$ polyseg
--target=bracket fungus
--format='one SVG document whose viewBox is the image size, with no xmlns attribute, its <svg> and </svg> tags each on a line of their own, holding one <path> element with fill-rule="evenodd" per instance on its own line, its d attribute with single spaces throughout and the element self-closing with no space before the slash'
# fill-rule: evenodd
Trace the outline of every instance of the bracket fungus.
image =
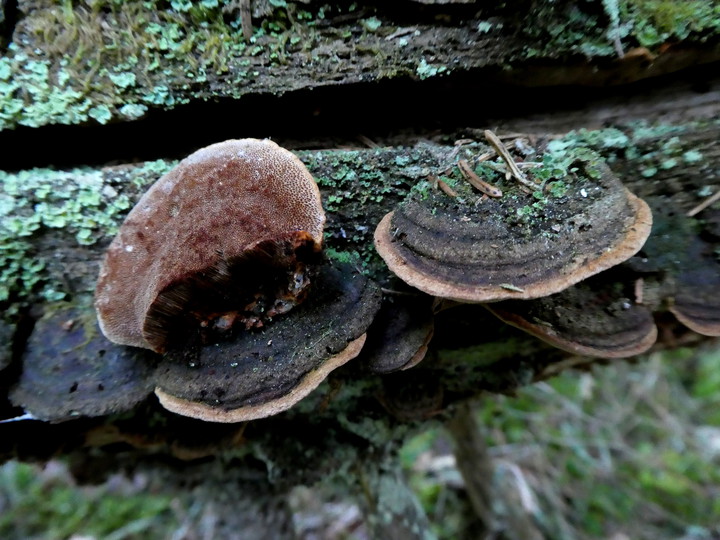
<svg viewBox="0 0 720 540">
<path fill-rule="evenodd" d="M 303 164 L 292 153 L 267 140 L 244 139 L 222 142 L 197 151 L 156 182 L 131 211 L 107 251 L 96 289 L 96 306 L 102 330 L 115 343 L 147 348 L 163 354 L 153 378 L 156 394 L 164 408 L 183 415 L 215 422 L 237 422 L 264 417 L 286 410 L 316 387 L 330 371 L 357 356 L 364 342 L 365 332 L 379 306 L 379 292 L 374 284 L 345 266 L 332 267 L 323 257 L 321 248 L 325 218 L 317 185 Z"/>
<path fill-rule="evenodd" d="M 365 339 L 365 333 L 380 305 L 380 291 L 371 281 L 342 264 L 337 268 L 325 264 L 318 274 L 311 298 L 287 315 L 259 330 L 238 333 L 231 339 L 204 346 L 179 349 L 166 354 L 158 369 L 158 386 L 156 392 L 163 407 L 180 414 L 213 422 L 240 422 L 269 416 L 286 410 L 316 388 L 329 372 L 358 355 Z"/>
<path fill-rule="evenodd" d="M 50 313 L 38 321 L 29 339 L 22 358 L 22 370 L 19 380 L 11 390 L 10 399 L 14 405 L 23 407 L 33 418 L 51 422 L 59 422 L 83 416 L 93 417 L 130 410 L 149 395 L 153 387 L 153 374 L 155 367 L 155 355 L 144 349 L 119 346 L 110 342 L 100 334 L 94 321 L 83 321 L 81 311 L 74 308 L 63 308 Z"/>
<path fill-rule="evenodd" d="M 409 369 L 415 366 L 424 359 L 434 332 L 434 317 L 432 309 L 433 299 L 425 295 L 415 295 L 408 293 L 385 297 L 381 308 L 368 332 L 368 339 L 363 356 L 371 372 L 384 374 Z"/>
<path fill-rule="evenodd" d="M 478 193 L 468 184 L 460 182 L 456 188 L 458 196 L 453 198 L 438 190 L 417 190 L 396 209 L 382 219 L 375 232 L 376 249 L 392 271 L 407 283 L 431 295 L 462 302 L 483 303 L 509 299 L 531 299 L 550 295 L 628 259 L 640 249 L 650 233 L 653 218 L 646 203 L 628 191 L 597 155 L 582 155 L 573 160 L 566 177 L 554 182 L 536 183 L 533 193 L 524 186 L 530 181 L 513 162 L 502 179 L 502 196 L 489 198 Z M 509 183 L 509 178 L 521 175 L 525 183 Z"/>
<path fill-rule="evenodd" d="M 325 218 L 315 180 L 296 156 L 268 140 L 245 139 L 225 141 L 199 150 L 182 161 L 154 184 L 131 211 L 107 251 L 96 289 L 96 307 L 102 332 L 113 342 L 165 352 L 174 338 L 184 339 L 188 333 L 199 332 L 203 340 L 213 340 L 212 335 L 225 332 L 236 322 L 251 327 L 261 327 L 270 317 L 284 312 L 303 299 L 319 255 Z"/>
<path fill-rule="evenodd" d="M 720 336 L 720 262 L 716 261 L 713 249 L 713 245 L 694 237 L 685 242 L 686 250 L 690 255 L 689 259 L 692 263 L 685 264 L 676 277 L 676 289 L 670 310 L 679 321 L 691 330 L 702 335 L 715 337 Z"/>
<path fill-rule="evenodd" d="M 504 322 L 523 330 L 556 347 L 577 355 L 601 358 L 624 358 L 644 353 L 657 341 L 657 328 L 649 309 L 632 301 L 632 291 L 623 290 L 622 281 L 616 281 L 603 274 L 589 279 L 556 294 L 538 299 L 524 301 L 510 300 L 489 304 L 484 306 Z"/>
</svg>

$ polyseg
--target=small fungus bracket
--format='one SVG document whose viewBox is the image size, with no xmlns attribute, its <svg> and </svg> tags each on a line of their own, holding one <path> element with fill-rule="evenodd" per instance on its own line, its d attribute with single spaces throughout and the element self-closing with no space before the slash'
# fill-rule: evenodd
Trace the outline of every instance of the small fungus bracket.
<svg viewBox="0 0 720 540">
<path fill-rule="evenodd" d="M 577 160 L 573 173 L 565 179 L 562 192 L 525 194 L 516 187 L 503 188 L 503 196 L 474 204 L 472 197 L 460 192 L 455 200 L 439 192 L 414 193 L 394 211 L 383 217 L 375 232 L 375 245 L 378 252 L 395 274 L 409 284 L 431 295 L 463 302 L 490 302 L 508 299 L 532 299 L 553 294 L 625 260 L 639 251 L 651 231 L 652 215 L 646 203 L 628 191 L 601 159 Z"/>
<path fill-rule="evenodd" d="M 52 422 L 59 422 L 82 417 L 94 417 L 131 410 L 151 393 L 157 356 L 144 349 L 121 346 L 110 342 L 101 334 L 94 320 L 91 325 L 80 323 L 89 313 L 73 307 L 60 307 L 39 320 L 27 343 L 22 359 L 22 370 L 18 381 L 10 391 L 10 400 L 14 405 L 22 407 L 36 419 Z"/>
<path fill-rule="evenodd" d="M 411 292 L 408 293 L 384 296 L 383 305 L 368 332 L 368 339 L 362 355 L 363 360 L 372 372 L 384 374 L 411 368 L 421 362 L 427 352 L 434 331 L 433 298 L 428 296 Z"/>
<path fill-rule="evenodd" d="M 684 265 L 676 277 L 676 290 L 670 310 L 679 321 L 692 330 L 702 335 L 716 337 L 720 336 L 720 262 L 713 250 L 713 245 L 693 236 L 685 245 L 688 255 L 688 259 L 691 263 Z"/>
<path fill-rule="evenodd" d="M 657 328 L 649 309 L 632 301 L 632 282 L 617 281 L 607 272 L 590 278 L 559 293 L 539 299 L 522 301 L 510 300 L 485 305 L 491 312 L 503 321 L 529 333 L 554 346 L 574 354 L 599 358 L 623 358 L 645 353 L 657 340 Z"/>
<path fill-rule="evenodd" d="M 346 265 L 325 265 L 321 269 L 309 300 L 264 328 L 238 332 L 231 338 L 207 345 L 168 351 L 159 366 L 156 392 L 163 406 L 179 414 L 216 422 L 238 422 L 264 417 L 286 410 L 314 389 L 332 370 L 358 355 L 365 339 L 365 333 L 380 305 L 380 290 L 372 282 Z"/>
</svg>

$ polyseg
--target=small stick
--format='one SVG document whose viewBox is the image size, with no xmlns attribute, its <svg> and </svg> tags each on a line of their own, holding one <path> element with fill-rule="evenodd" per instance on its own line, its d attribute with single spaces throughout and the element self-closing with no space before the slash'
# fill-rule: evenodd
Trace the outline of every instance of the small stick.
<svg viewBox="0 0 720 540">
<path fill-rule="evenodd" d="M 503 283 L 499 284 L 499 286 L 504 289 L 509 291 L 523 293 L 525 292 L 525 290 L 515 285 L 508 283 Z"/>
<path fill-rule="evenodd" d="M 369 148 L 374 149 L 380 148 L 380 146 L 371 139 L 364 135 L 360 134 L 356 136 L 357 140 L 364 144 Z"/>
<path fill-rule="evenodd" d="M 251 0 L 240 0 L 239 4 L 240 10 L 241 22 L 241 26 L 244 38 L 248 43 L 253 36 L 252 17 L 251 13 L 252 9 Z"/>
<path fill-rule="evenodd" d="M 39 420 L 30 413 L 26 412 L 25 414 L 15 417 L 7 419 L 1 420 L 0 419 L 0 424 L 27 420 Z"/>
<path fill-rule="evenodd" d="M 451 197 L 456 198 L 457 194 L 447 183 L 440 178 L 434 177 L 432 180 L 444 193 Z"/>
<path fill-rule="evenodd" d="M 644 278 L 638 278 L 635 282 L 634 290 L 635 298 L 635 303 L 641 305 L 643 304 L 644 296 Z"/>
<path fill-rule="evenodd" d="M 472 160 L 474 164 L 477 164 L 488 160 L 492 158 L 496 155 L 496 151 L 492 150 L 488 152 L 480 155 Z"/>
<path fill-rule="evenodd" d="M 502 191 L 496 187 L 482 180 L 471 168 L 466 160 L 459 160 L 457 164 L 462 175 L 470 184 L 483 193 L 489 196 L 497 198 L 502 196 Z"/>
<path fill-rule="evenodd" d="M 692 217 L 711 205 L 720 200 L 720 188 L 716 193 L 709 197 L 704 201 L 696 206 L 686 213 L 686 217 Z"/>
<path fill-rule="evenodd" d="M 405 28 L 400 28 L 391 34 L 384 38 L 387 42 L 397 38 L 410 34 L 416 31 L 418 27 L 403 27 Z"/>
<path fill-rule="evenodd" d="M 466 145 L 471 144 L 476 141 L 473 140 L 475 139 L 465 138 L 466 139 L 461 139 L 457 140 L 453 143 L 455 147 L 456 146 L 462 146 Z"/>
<path fill-rule="evenodd" d="M 535 191 L 539 186 L 526 178 L 517 166 L 514 160 L 498 137 L 491 130 L 485 130 L 484 133 L 489 143 L 506 163 L 512 174 L 519 183 Z"/>
</svg>

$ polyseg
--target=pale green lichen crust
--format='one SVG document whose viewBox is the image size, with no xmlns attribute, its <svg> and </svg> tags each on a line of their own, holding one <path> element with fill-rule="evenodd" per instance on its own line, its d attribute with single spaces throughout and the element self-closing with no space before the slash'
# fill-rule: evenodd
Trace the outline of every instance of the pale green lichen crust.
<svg viewBox="0 0 720 540">
<path fill-rule="evenodd" d="M 147 0 L 95 0 L 91 2 L 24 3 L 12 39 L 0 60 L 0 129 L 51 124 L 105 123 L 138 119 L 154 108 L 168 109 L 196 100 L 264 93 L 277 94 L 301 88 L 335 83 L 317 74 L 335 73 L 341 65 L 352 65 L 362 80 L 410 76 L 420 80 L 489 65 L 511 66 L 533 58 L 585 57 L 610 60 L 633 48 L 646 47 L 651 53 L 667 42 L 685 41 L 702 44 L 716 39 L 720 26 L 720 6 L 704 0 L 673 2 L 669 0 L 605 0 L 601 3 L 533 2 L 520 11 L 510 3 L 485 6 L 481 14 L 451 16 L 441 39 L 474 44 L 459 58 L 444 53 L 436 35 L 436 27 L 419 18 L 412 33 L 404 30 L 409 25 L 381 7 L 361 6 L 355 3 L 317 5 L 283 0 L 254 1 L 253 34 L 244 37 L 242 15 L 237 2 L 210 0 L 198 2 Z M 351 57 L 342 59 L 334 52 L 341 46 Z"/>
<path fill-rule="evenodd" d="M 70 292 L 60 272 L 51 269 L 58 249 L 44 249 L 42 239 L 48 238 L 76 247 L 89 259 L 100 259 L 102 245 L 111 239 L 130 208 L 149 185 L 174 166 L 176 162 L 159 160 L 140 165 L 101 169 L 81 168 L 68 170 L 34 169 L 16 172 L 0 171 L 0 300 L 4 308 L 30 301 L 63 299 Z M 372 272 L 381 267 L 379 258 L 372 247 L 372 232 L 382 216 L 405 198 L 412 188 L 420 192 L 432 189 L 426 178 L 443 164 L 444 149 L 421 145 L 412 149 L 349 151 L 297 152 L 319 184 L 328 216 L 324 243 L 331 258 L 352 263 Z M 635 178 L 647 184 L 668 173 L 680 172 L 689 166 L 703 168 L 708 150 L 702 144 L 696 147 L 683 141 L 683 133 L 716 129 L 720 121 L 681 125 L 651 125 L 640 123 L 624 127 L 572 132 L 550 143 L 547 151 L 554 157 L 547 162 L 549 175 L 560 175 L 568 156 L 578 148 L 592 148 L 604 157 L 613 169 L 629 159 L 634 170 L 620 177 L 625 181 Z M 690 208 L 714 192 L 710 177 L 705 184 L 683 194 Z M 542 216 L 543 201 L 532 197 L 519 220 Z M 80 292 L 92 291 L 96 274 L 94 269 L 91 277 Z M 562 194 L 563 184 L 555 180 L 553 196 Z M 457 182 L 459 174 L 444 177 L 448 183 Z"/>
</svg>

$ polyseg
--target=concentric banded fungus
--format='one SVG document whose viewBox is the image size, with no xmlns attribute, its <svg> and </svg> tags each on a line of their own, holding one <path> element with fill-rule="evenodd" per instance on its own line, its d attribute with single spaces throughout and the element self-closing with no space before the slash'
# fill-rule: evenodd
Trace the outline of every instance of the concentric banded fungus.
<svg viewBox="0 0 720 540">
<path fill-rule="evenodd" d="M 156 392 L 163 407 L 180 414 L 213 422 L 237 422 L 266 417 L 286 410 L 316 388 L 329 372 L 357 355 L 364 342 L 366 330 L 379 307 L 381 293 L 370 281 L 345 266 L 337 268 L 323 266 L 316 278 L 311 299 L 265 328 L 239 332 L 231 339 L 198 348 L 190 347 L 169 352 L 164 358 L 158 372 L 158 386 Z"/>
<path fill-rule="evenodd" d="M 429 343 L 432 338 L 434 329 L 434 318 L 432 310 L 432 297 L 424 296 L 403 296 L 387 296 L 368 333 L 368 340 L 363 352 L 370 370 L 376 373 L 389 373 L 413 367 L 423 360 L 427 352 Z"/>
<path fill-rule="evenodd" d="M 96 289 L 96 306 L 103 333 L 114 342 L 164 352 L 175 338 L 184 339 L 188 333 L 200 333 L 201 340 L 212 340 L 214 334 L 226 332 L 236 321 L 248 327 L 260 327 L 272 316 L 285 312 L 304 298 L 320 248 L 325 217 L 321 205 L 319 190 L 307 169 L 293 154 L 266 140 L 245 139 L 222 142 L 197 151 L 156 182 L 131 211 L 108 250 Z"/>
<path fill-rule="evenodd" d="M 527 301 L 510 300 L 486 305 L 489 310 L 503 321 L 529 333 L 556 347 L 578 355 L 602 358 L 625 358 L 646 352 L 657 340 L 657 330 L 651 312 L 643 306 L 631 303 L 629 291 L 618 291 L 618 283 L 608 281 L 604 275 L 592 278 L 551 296 Z"/>
<path fill-rule="evenodd" d="M 676 277 L 677 285 L 677 290 L 670 310 L 680 322 L 695 332 L 708 336 L 720 336 L 720 264 L 714 258 L 713 245 L 702 241 L 696 238 L 690 238 L 686 245 L 687 250 L 691 256 L 689 261 Z"/>
<path fill-rule="evenodd" d="M 522 192 L 520 187 L 503 187 L 503 197 L 483 200 L 466 185 L 458 185 L 458 198 L 451 198 L 438 191 L 414 193 L 396 210 L 383 218 L 375 232 L 376 249 L 392 271 L 407 283 L 431 295 L 463 302 L 490 302 L 507 299 L 532 299 L 555 293 L 627 259 L 640 249 L 650 232 L 652 219 L 648 206 L 625 188 L 602 162 L 597 160 L 576 160 L 577 175 L 564 179 L 561 189 L 545 191 L 540 187 L 531 195 Z"/>
<path fill-rule="evenodd" d="M 80 311 L 72 309 L 62 309 L 38 321 L 29 339 L 22 361 L 22 370 L 19 381 L 11 391 L 10 398 L 14 405 L 21 406 L 35 418 L 52 422 L 68 420 L 82 416 L 98 416 L 130 410 L 152 392 L 155 355 L 146 350 L 115 345 L 102 336 L 97 327 L 87 327 L 81 324 Z"/>
</svg>

